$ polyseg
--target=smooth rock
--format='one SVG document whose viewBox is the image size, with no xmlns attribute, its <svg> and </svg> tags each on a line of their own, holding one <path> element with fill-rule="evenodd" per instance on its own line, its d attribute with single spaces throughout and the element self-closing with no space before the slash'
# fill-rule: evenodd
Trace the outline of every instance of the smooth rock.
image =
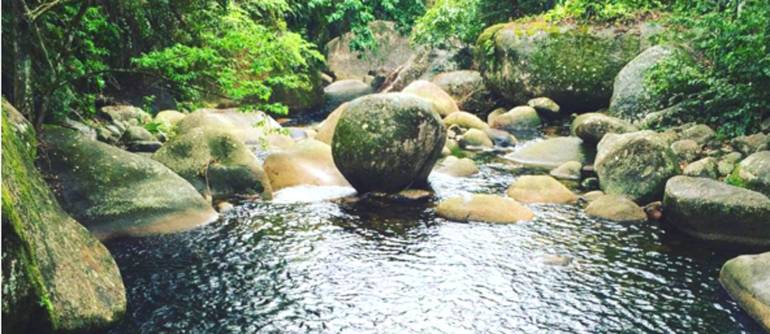
<svg viewBox="0 0 770 334">
<path fill-rule="evenodd" d="M 490 90 L 487 88 L 482 76 L 478 71 L 466 70 L 461 70 L 438 74 L 431 81 L 441 88 L 451 96 L 457 104 L 457 108 L 479 115 L 487 114 L 495 105 L 495 100 Z"/>
<path fill-rule="evenodd" d="M 162 124 L 169 129 L 174 127 L 177 123 L 186 117 L 186 114 L 175 110 L 164 110 L 157 113 L 154 118 L 154 122 Z"/>
<path fill-rule="evenodd" d="M 511 132 L 526 130 L 531 131 L 536 129 L 542 124 L 539 116 L 534 108 L 527 106 L 520 106 L 514 108 L 507 112 L 492 118 L 490 126 L 495 129 L 499 129 Z"/>
<path fill-rule="evenodd" d="M 462 111 L 458 111 L 460 112 L 455 112 L 445 117 L 443 121 L 447 127 L 455 125 L 468 129 L 473 128 L 482 130 L 489 127 L 488 125 L 475 115 Z"/>
<path fill-rule="evenodd" d="M 463 134 L 460 142 L 463 147 L 480 147 L 489 148 L 494 146 L 494 144 L 484 131 L 475 128 L 471 128 Z"/>
<path fill-rule="evenodd" d="M 690 139 L 683 139 L 674 142 L 670 145 L 671 151 L 677 156 L 679 161 L 688 162 L 695 160 L 701 152 L 701 145 L 695 141 Z"/>
<path fill-rule="evenodd" d="M 542 116 L 546 118 L 552 119 L 561 116 L 560 112 L 561 110 L 560 106 L 556 102 L 551 99 L 547 97 L 540 97 L 531 99 L 527 103 L 527 105 L 533 108 Z"/>
<path fill-rule="evenodd" d="M 726 262 L 720 270 L 719 281 L 732 298 L 753 318 L 757 321 L 766 332 L 770 332 L 770 252 L 751 255 L 741 255 Z"/>
<path fill-rule="evenodd" d="M 491 128 L 487 128 L 483 130 L 486 135 L 492 140 L 495 145 L 503 147 L 507 147 L 516 145 L 518 141 L 517 141 L 516 137 L 506 131 Z"/>
<path fill-rule="evenodd" d="M 571 133 L 580 138 L 586 143 L 595 144 L 599 142 L 607 133 L 614 133 L 619 134 L 637 131 L 637 128 L 624 120 L 600 113 L 587 113 L 579 116 L 574 119 L 571 125 Z"/>
<path fill-rule="evenodd" d="M 677 176 L 672 178 L 667 182 L 663 202 L 666 222 L 676 227 L 686 233 L 700 239 L 724 243 L 766 247 L 770 246 L 770 199 L 761 193 L 729 185 L 712 179 Z"/>
<path fill-rule="evenodd" d="M 347 79 L 334 82 L 324 88 L 324 105 L 323 109 L 327 112 L 337 109 L 342 104 L 364 95 L 373 93 L 373 90 L 371 86 L 358 79 Z"/>
<path fill-rule="evenodd" d="M 590 202 L 590 203 L 585 209 L 586 214 L 592 217 L 596 217 L 619 222 L 639 222 L 647 220 L 647 216 L 644 210 L 631 200 L 621 195 L 603 195 Z"/>
<path fill-rule="evenodd" d="M 327 144 L 331 144 L 332 139 L 339 119 L 342 114 L 346 109 L 349 104 L 345 103 L 341 105 L 330 114 L 327 117 L 321 124 L 315 136 L 315 139 Z"/>
<path fill-rule="evenodd" d="M 413 94 L 426 99 L 434 103 L 439 114 L 444 117 L 456 112 L 460 111 L 456 103 L 452 97 L 437 85 L 429 81 L 422 80 L 418 80 L 413 82 L 403 89 L 402 92 L 405 93 Z"/>
<path fill-rule="evenodd" d="M 267 156 L 264 163 L 264 169 L 270 182 L 273 191 L 278 191 L 285 188 L 302 185 L 350 187 L 350 185 L 336 167 L 333 160 L 330 146 L 322 142 L 310 138 L 299 142 L 290 148 L 273 153 Z"/>
<path fill-rule="evenodd" d="M 760 151 L 749 156 L 740 162 L 728 179 L 729 182 L 764 194 L 770 197 L 770 151 Z"/>
<path fill-rule="evenodd" d="M 439 163 L 435 169 L 435 173 L 436 172 L 456 177 L 465 177 L 473 175 L 479 172 L 479 170 L 474 161 L 468 158 L 458 158 L 454 156 L 448 156 L 443 160 Z"/>
<path fill-rule="evenodd" d="M 696 124 L 686 128 L 679 133 L 679 139 L 690 139 L 696 142 L 701 145 L 705 145 L 714 138 L 716 134 L 715 131 L 706 125 L 702 124 Z"/>
<path fill-rule="evenodd" d="M 586 163 L 587 158 L 585 150 L 582 144 L 582 140 L 576 137 L 556 137 L 532 143 L 506 156 L 510 160 L 528 167 L 541 168 L 550 170 L 570 161 L 579 161 L 582 165 Z"/>
<path fill-rule="evenodd" d="M 474 194 L 452 197 L 442 201 L 438 205 L 436 212 L 438 216 L 451 220 L 464 222 L 469 221 L 479 221 L 483 222 L 507 224 L 530 220 L 534 217 L 533 212 L 524 206 L 512 199 L 495 195 L 483 194 Z"/>
<path fill-rule="evenodd" d="M 582 178 L 581 174 L 582 168 L 582 164 L 577 161 L 569 161 L 551 170 L 549 174 L 550 175 L 557 179 L 565 180 L 578 181 Z"/>
<path fill-rule="evenodd" d="M 660 99 L 656 99 L 645 84 L 645 78 L 649 70 L 653 68 L 658 64 L 676 56 L 677 49 L 671 46 L 665 45 L 656 45 L 645 50 L 625 65 L 618 73 L 614 80 L 612 94 L 610 101 L 610 113 L 615 116 L 634 121 L 644 118 L 651 111 L 655 111 L 667 107 L 666 102 Z"/>
<path fill-rule="evenodd" d="M 407 36 L 403 36 L 397 30 L 394 22 L 375 20 L 368 23 L 378 49 L 361 52 L 351 50 L 350 44 L 354 37 L 354 32 L 349 32 L 333 39 L 326 44 L 326 58 L 328 66 L 338 80 L 347 79 L 362 79 L 371 72 L 382 69 L 386 72 L 390 72 L 408 61 L 415 51 L 411 47 Z"/>
<path fill-rule="evenodd" d="M 561 183 L 552 177 L 543 175 L 525 175 L 516 179 L 506 192 L 508 196 L 522 203 L 543 203 L 566 204 L 574 204 L 577 200 L 577 196 Z"/>
<path fill-rule="evenodd" d="M 236 137 L 245 144 L 251 146 L 261 146 L 264 142 L 267 135 L 281 129 L 281 125 L 264 113 L 259 111 L 244 112 L 234 109 L 200 109 L 188 115 L 177 123 L 175 128 L 177 135 L 183 135 L 197 128 L 209 128 L 230 133 Z"/>
<path fill-rule="evenodd" d="M 130 142 L 141 141 L 155 141 L 156 139 L 150 132 L 143 127 L 139 126 L 129 126 L 124 133 L 122 139 L 126 143 Z"/>
<path fill-rule="evenodd" d="M 141 125 L 150 122 L 152 119 L 151 115 L 145 112 L 140 108 L 129 105 L 115 105 L 113 106 L 104 106 L 99 111 L 99 116 L 103 117 L 112 122 L 121 122 L 133 125 Z"/>
<path fill-rule="evenodd" d="M 707 157 L 691 163 L 686 166 L 683 172 L 683 175 L 695 177 L 704 177 L 708 178 L 715 179 L 719 177 L 719 173 L 716 159 L 712 157 Z"/>
</svg>

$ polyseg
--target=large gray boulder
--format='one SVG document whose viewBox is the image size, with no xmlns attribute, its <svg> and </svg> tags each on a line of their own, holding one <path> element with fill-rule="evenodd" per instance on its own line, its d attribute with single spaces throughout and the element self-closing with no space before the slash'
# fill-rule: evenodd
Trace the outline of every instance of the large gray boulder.
<svg viewBox="0 0 770 334">
<path fill-rule="evenodd" d="M 741 255 L 726 262 L 723 266 L 720 271 L 719 281 L 731 296 L 750 316 L 756 320 L 765 331 L 770 332 L 770 252 L 751 255 Z"/>
<path fill-rule="evenodd" d="M 527 167 L 540 168 L 550 170 L 570 161 L 576 161 L 582 164 L 586 164 L 588 159 L 585 148 L 581 139 L 576 137 L 556 137 L 532 143 L 506 156 L 506 158 L 512 161 L 523 165 Z"/>
<path fill-rule="evenodd" d="M 376 191 L 393 193 L 411 187 L 427 186 L 427 178 L 435 163 L 439 158 L 446 139 L 446 131 L 433 103 L 417 96 L 405 93 L 386 93 L 365 96 L 349 102 L 345 111 L 340 115 L 332 140 L 332 152 L 335 164 L 351 185 L 361 193 Z"/>
<path fill-rule="evenodd" d="M 593 144 L 597 143 L 608 133 L 615 133 L 620 134 L 639 130 L 627 121 L 601 113 L 587 113 L 579 116 L 574 119 L 571 126 L 571 130 L 572 134 L 580 138 L 587 143 Z"/>
<path fill-rule="evenodd" d="M 600 182 L 601 189 L 609 194 L 625 195 L 640 204 L 651 202 L 658 199 L 662 196 L 665 185 L 667 179 L 679 173 L 678 162 L 667 141 L 658 134 L 652 131 L 640 131 L 626 134 L 608 134 L 599 142 L 594 166 Z"/>
<path fill-rule="evenodd" d="M 583 112 L 597 110 L 609 105 L 614 78 L 627 62 L 638 54 L 641 42 L 642 25 L 620 28 L 603 26 L 542 23 L 542 19 L 526 22 L 518 21 L 489 27 L 479 37 L 476 46 L 481 52 L 480 63 L 481 71 L 489 86 L 509 103 L 522 104 L 535 97 L 546 96 L 552 99 L 567 112 Z"/>
<path fill-rule="evenodd" d="M 2 330 L 6 333 L 74 333 L 99 332 L 120 321 L 126 310 L 126 295 L 120 272 L 108 249 L 92 236 L 89 232 L 62 209 L 35 166 L 35 142 L 32 126 L 3 98 L 2 113 L 2 281 Z"/>
<path fill-rule="evenodd" d="M 672 178 L 667 182 L 663 202 L 666 221 L 684 232 L 697 238 L 724 243 L 768 247 L 770 243 L 770 198 L 760 193 L 729 185 L 725 183 L 706 178 L 698 178 L 683 176 L 677 176 Z"/>
<path fill-rule="evenodd" d="M 749 156 L 738 164 L 728 179 L 731 183 L 760 192 L 770 197 L 770 151 L 760 151 Z"/>
<path fill-rule="evenodd" d="M 370 73 L 380 70 L 389 73 L 406 62 L 415 52 L 410 45 L 408 37 L 400 34 L 397 30 L 394 22 L 376 20 L 369 23 L 369 27 L 372 32 L 377 48 L 363 52 L 354 51 L 350 50 L 350 43 L 355 36 L 353 32 L 349 32 L 333 39 L 326 44 L 326 56 L 328 67 L 334 74 L 337 80 L 348 79 L 362 79 Z"/>
<path fill-rule="evenodd" d="M 480 72 L 469 70 L 461 70 L 442 73 L 433 78 L 432 82 L 440 87 L 450 95 L 455 101 L 459 109 L 479 115 L 486 115 L 495 105 L 495 100 L 493 95 L 486 85 Z"/>
<path fill-rule="evenodd" d="M 645 77 L 648 71 L 661 62 L 671 58 L 677 51 L 673 46 L 657 45 L 647 49 L 637 56 L 622 68 L 615 78 L 613 88 L 609 111 L 611 115 L 625 119 L 635 121 L 643 118 L 650 112 L 656 111 L 667 107 L 664 102 L 654 98 L 645 84 Z"/>
<path fill-rule="evenodd" d="M 59 127 L 51 126 L 45 129 L 42 140 L 47 159 L 41 165 L 53 176 L 62 206 L 96 236 L 102 239 L 120 236 L 149 235 L 188 229 L 216 220 L 217 215 L 207 201 L 185 180 L 157 161 L 81 136 L 78 132 Z"/>
</svg>

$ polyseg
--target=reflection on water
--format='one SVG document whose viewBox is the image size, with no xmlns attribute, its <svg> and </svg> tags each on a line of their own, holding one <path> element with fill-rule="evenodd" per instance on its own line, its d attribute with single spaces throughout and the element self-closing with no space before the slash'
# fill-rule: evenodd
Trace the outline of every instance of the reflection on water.
<svg viewBox="0 0 770 334">
<path fill-rule="evenodd" d="M 314 332 L 335 333 L 495 333 L 542 332 L 555 333 L 654 332 L 745 333 L 759 331 L 722 290 L 717 281 L 719 267 L 731 254 L 711 251 L 693 241 L 674 235 L 654 224 L 621 224 L 587 218 L 574 206 L 533 206 L 537 219 L 513 225 L 449 222 L 435 216 L 431 205 L 373 205 L 361 202 L 353 204 L 260 202 L 241 205 L 214 224 L 182 234 L 139 239 L 116 240 L 108 244 L 120 266 L 128 290 L 129 310 L 125 321 L 111 333 L 187 332 L 192 333 Z M 468 191 L 502 193 L 513 177 L 502 165 L 482 165 L 482 173 L 467 180 L 434 174 L 431 179 L 439 198 Z"/>
</svg>

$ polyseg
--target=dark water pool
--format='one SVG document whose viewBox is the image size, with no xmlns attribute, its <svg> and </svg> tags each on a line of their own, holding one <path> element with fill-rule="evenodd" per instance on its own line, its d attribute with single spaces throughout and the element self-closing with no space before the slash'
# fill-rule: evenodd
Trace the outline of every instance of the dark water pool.
<svg viewBox="0 0 770 334">
<path fill-rule="evenodd" d="M 112 241 L 108 245 L 117 259 L 128 290 L 129 308 L 126 320 L 110 333 L 255 333 L 752 333 L 761 331 L 729 298 L 717 281 L 719 266 L 734 253 L 712 250 L 652 223 L 622 224 L 586 218 L 576 206 L 534 206 L 536 220 L 512 225 L 450 222 L 436 217 L 430 205 L 337 204 L 328 202 L 283 204 L 263 202 L 243 204 L 214 224 L 189 232 L 166 236 Z M 483 167 L 481 174 L 467 180 L 433 174 L 431 179 L 439 197 L 466 192 L 502 193 L 514 176 L 494 164 Z"/>
</svg>

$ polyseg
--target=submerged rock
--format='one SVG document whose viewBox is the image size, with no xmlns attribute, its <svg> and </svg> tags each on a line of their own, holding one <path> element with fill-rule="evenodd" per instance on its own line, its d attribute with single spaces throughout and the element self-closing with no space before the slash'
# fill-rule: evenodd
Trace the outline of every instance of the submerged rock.
<svg viewBox="0 0 770 334">
<path fill-rule="evenodd" d="M 479 71 L 465 70 L 460 70 L 451 72 L 441 73 L 433 78 L 432 82 L 437 85 L 450 95 L 456 102 L 458 108 L 479 115 L 483 115 L 489 112 L 495 106 L 495 101 L 491 92 L 487 87 Z"/>
<path fill-rule="evenodd" d="M 732 244 L 741 244 L 766 247 L 770 245 L 770 198 L 760 193 L 726 184 L 715 180 L 682 176 L 677 176 L 670 179 L 666 184 L 663 202 L 666 221 L 686 233 L 701 239 Z"/>
<path fill-rule="evenodd" d="M 550 24 L 537 19 L 526 22 L 520 21 L 488 27 L 478 38 L 477 47 L 481 50 L 489 50 L 487 55 L 480 59 L 481 71 L 489 86 L 509 102 L 521 104 L 534 97 L 546 96 L 554 100 L 567 112 L 583 112 L 596 110 L 609 105 L 614 78 L 627 62 L 639 53 L 641 27 L 625 27 L 621 29 L 613 27 Z"/>
<path fill-rule="evenodd" d="M 609 194 L 625 195 L 638 203 L 644 203 L 656 200 L 662 196 L 666 180 L 679 172 L 677 160 L 670 148 L 668 142 L 652 131 L 642 131 L 624 134 L 607 134 L 599 143 L 594 165 L 599 179 L 602 190 Z"/>
<path fill-rule="evenodd" d="M 770 332 L 770 252 L 766 252 L 754 255 L 741 255 L 726 262 L 720 270 L 719 281 L 729 294 L 750 316 L 756 320 L 765 331 Z"/>
<path fill-rule="evenodd" d="M 586 154 L 582 140 L 576 137 L 556 137 L 536 142 L 522 148 L 505 157 L 511 160 L 529 167 L 538 168 L 542 168 L 550 170 L 570 161 L 576 161 L 585 164 L 587 160 Z"/>
<path fill-rule="evenodd" d="M 13 333 L 84 332 L 99 332 L 121 320 L 126 311 L 126 295 L 120 272 L 109 251 L 82 226 L 63 211 L 35 166 L 35 143 L 33 127 L 3 98 L 2 105 L 2 331 Z"/>
<path fill-rule="evenodd" d="M 439 163 L 435 171 L 436 172 L 456 177 L 465 177 L 470 176 L 479 172 L 479 170 L 474 161 L 468 158 L 458 158 L 454 156 L 448 156 L 443 160 Z"/>
<path fill-rule="evenodd" d="M 423 80 L 418 80 L 413 82 L 403 89 L 402 92 L 405 93 L 413 94 L 426 99 L 434 103 L 439 114 L 443 117 L 459 111 L 459 109 L 456 103 L 452 97 L 438 86 L 431 82 Z"/>
<path fill-rule="evenodd" d="M 236 136 L 229 132 L 208 128 L 197 128 L 183 134 L 174 137 L 153 155 L 153 159 L 157 160 L 187 180 L 203 195 L 215 199 L 225 199 L 241 195 L 249 196 L 263 194 L 268 197 L 271 193 L 270 184 L 255 156 L 251 152 Z"/>
<path fill-rule="evenodd" d="M 334 110 L 344 103 L 365 95 L 373 93 L 373 90 L 371 86 L 358 79 L 348 79 L 334 82 L 324 88 L 324 109 L 326 112 Z"/>
<path fill-rule="evenodd" d="M 337 170 L 333 160 L 330 146 L 322 142 L 310 138 L 299 142 L 291 148 L 273 153 L 267 156 L 264 163 L 264 169 L 270 181 L 272 191 L 278 191 L 284 188 L 302 185 L 351 187 L 343 175 Z"/>
<path fill-rule="evenodd" d="M 529 175 L 525 176 L 521 176 L 508 188 L 507 193 L 508 196 L 522 203 L 543 203 L 566 204 L 574 204 L 578 199 L 576 195 L 561 183 L 552 177 L 543 175 Z"/>
<path fill-rule="evenodd" d="M 596 217 L 619 222 L 638 222 L 647 220 L 647 215 L 644 210 L 631 200 L 621 195 L 603 195 L 593 199 L 585 209 L 586 214 L 592 217 Z"/>
<path fill-rule="evenodd" d="M 332 152 L 335 164 L 351 185 L 361 193 L 376 191 L 391 193 L 412 187 L 421 187 L 427 185 L 427 178 L 440 155 L 446 139 L 446 131 L 433 104 L 426 100 L 411 94 L 401 93 L 372 94 L 349 102 L 346 111 L 340 116 L 332 141 Z"/>
<path fill-rule="evenodd" d="M 572 134 L 580 138 L 587 143 L 593 144 L 597 143 L 608 133 L 614 133 L 619 134 L 637 131 L 637 128 L 624 120 L 600 113 L 587 113 L 576 117 L 572 123 L 571 128 Z"/>
<path fill-rule="evenodd" d="M 438 205 L 436 210 L 438 216 L 451 220 L 464 222 L 469 221 L 478 221 L 492 223 L 500 223 L 505 224 L 531 220 L 534 216 L 533 212 L 524 206 L 512 199 L 495 195 L 483 194 L 474 194 L 452 197 L 442 201 Z"/>
<path fill-rule="evenodd" d="M 770 151 L 760 151 L 749 156 L 740 162 L 731 175 L 728 180 L 732 183 L 746 188 L 760 192 L 770 197 Z"/>
</svg>

